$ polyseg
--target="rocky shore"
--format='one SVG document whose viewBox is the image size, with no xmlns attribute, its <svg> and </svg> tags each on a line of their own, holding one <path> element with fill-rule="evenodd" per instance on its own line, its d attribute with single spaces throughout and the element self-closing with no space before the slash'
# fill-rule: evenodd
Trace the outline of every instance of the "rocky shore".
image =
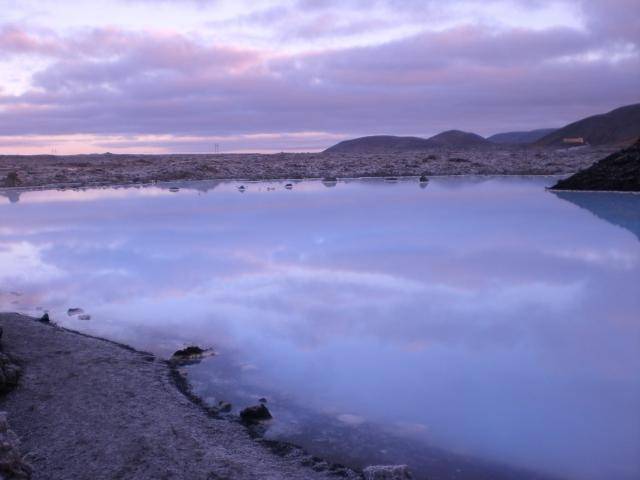
<svg viewBox="0 0 640 480">
<path fill-rule="evenodd" d="M 239 479 L 410 478 L 394 476 L 388 477 L 367 470 L 361 474 L 310 456 L 298 448 L 281 445 L 277 448 L 254 436 L 238 421 L 217 417 L 195 402 L 176 387 L 175 372 L 169 362 L 115 343 L 87 336 L 16 314 L 0 314 L 3 354 L 18 364 L 22 372 L 18 386 L 0 396 L 0 410 L 8 413 L 8 428 L 5 416 L 0 416 L 0 438 L 5 455 L 0 457 L 0 478 L 32 478 L 36 480 L 72 479 L 76 480 L 153 479 Z"/>
<path fill-rule="evenodd" d="M 551 188 L 554 190 L 612 191 L 623 191 L 640 192 L 640 139 L 634 145 L 614 153 L 566 179 L 560 181 Z"/>
<path fill-rule="evenodd" d="M 572 149 L 533 148 L 518 146 L 491 147 L 493 148 L 435 149 L 428 151 L 371 154 L 357 153 L 285 153 L 279 154 L 125 155 L 113 154 L 62 156 L 45 155 L 27 156 L 0 155 L 0 188 L 29 187 L 79 187 L 97 185 L 143 184 L 163 181 L 229 179 L 259 180 L 276 179 L 384 177 L 475 174 L 473 175 L 544 175 L 572 173 L 587 167 L 615 150 L 610 147 L 583 147 Z"/>
</svg>

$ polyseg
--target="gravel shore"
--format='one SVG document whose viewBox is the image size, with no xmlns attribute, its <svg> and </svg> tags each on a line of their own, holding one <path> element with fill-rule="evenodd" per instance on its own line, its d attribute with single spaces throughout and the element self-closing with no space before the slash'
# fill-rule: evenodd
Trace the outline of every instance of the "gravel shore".
<svg viewBox="0 0 640 480">
<path fill-rule="evenodd" d="M 167 362 L 127 347 L 38 322 L 31 318 L 16 314 L 0 314 L 3 351 L 22 367 L 22 375 L 18 387 L 0 397 L 0 409 L 8 412 L 9 427 L 18 435 L 26 459 L 33 469 L 33 480 L 191 479 L 298 479 L 361 478 L 356 473 L 329 465 L 294 448 L 282 448 L 280 454 L 275 454 L 265 442 L 251 437 L 244 425 L 227 419 L 214 418 L 177 389 Z"/>
<path fill-rule="evenodd" d="M 260 154 L 174 155 L 119 155 L 114 154 L 59 156 L 46 155 L 26 156 L 0 155 L 0 187 L 80 187 L 94 185 L 113 185 L 147 183 L 162 181 L 239 179 L 248 180 L 321 178 L 342 178 L 437 175 L 553 175 L 573 173 L 589 166 L 613 152 L 614 147 L 583 147 L 572 149 L 529 148 L 512 146 L 476 149 L 445 149 L 385 154 L 304 153 Z"/>
</svg>

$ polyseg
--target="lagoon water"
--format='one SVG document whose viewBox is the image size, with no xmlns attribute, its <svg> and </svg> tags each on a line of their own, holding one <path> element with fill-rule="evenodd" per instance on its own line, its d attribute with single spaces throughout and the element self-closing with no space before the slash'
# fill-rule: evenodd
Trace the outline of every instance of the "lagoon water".
<svg viewBox="0 0 640 480">
<path fill-rule="evenodd" d="M 265 396 L 275 417 L 265 436 L 300 444 L 315 454 L 358 467 L 371 463 L 409 463 L 419 478 L 561 478 L 583 480 L 640 479 L 640 195 L 593 193 L 552 193 L 543 189 L 555 179 L 526 177 L 480 178 L 435 178 L 423 189 L 414 181 L 297 182 L 288 190 L 283 182 L 245 184 L 203 182 L 147 187 L 5 193 L 0 198 L 0 310 L 39 314 L 46 308 L 58 323 L 166 356 L 188 343 L 213 347 L 218 354 L 187 370 L 196 391 L 210 402 L 232 401 L 235 412 Z M 71 307 L 83 308 L 90 321 L 66 314 Z"/>
</svg>

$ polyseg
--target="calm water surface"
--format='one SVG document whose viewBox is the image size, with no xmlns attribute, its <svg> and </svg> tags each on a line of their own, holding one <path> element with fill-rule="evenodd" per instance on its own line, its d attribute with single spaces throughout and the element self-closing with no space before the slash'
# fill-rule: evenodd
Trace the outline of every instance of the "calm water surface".
<svg viewBox="0 0 640 480">
<path fill-rule="evenodd" d="M 284 183 L 247 183 L 243 194 L 235 182 L 181 184 L 178 193 L 162 187 L 27 192 L 0 196 L 0 309 L 36 314 L 46 308 L 60 324 L 166 355 L 186 344 L 213 346 L 218 354 L 187 370 L 197 391 L 209 401 L 230 400 L 236 410 L 266 396 L 275 417 L 266 434 L 270 438 L 293 441 L 322 456 L 353 465 L 406 462 L 428 478 L 562 478 L 583 480 L 640 479 L 640 195 L 545 192 L 552 178 L 440 178 L 421 189 L 416 182 L 352 181 L 331 186 L 309 180 L 284 189 Z M 66 314 L 68 307 L 82 307 L 92 318 L 87 321 Z"/>
</svg>

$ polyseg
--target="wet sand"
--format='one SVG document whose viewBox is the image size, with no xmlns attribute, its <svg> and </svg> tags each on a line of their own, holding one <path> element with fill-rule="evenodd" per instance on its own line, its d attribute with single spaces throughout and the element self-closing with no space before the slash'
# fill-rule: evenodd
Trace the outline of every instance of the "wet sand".
<svg viewBox="0 0 640 480">
<path fill-rule="evenodd" d="M 274 446 L 251 436 L 241 423 L 213 416 L 177 388 L 173 371 L 168 363 L 151 355 L 114 343 L 38 322 L 31 318 L 16 314 L 0 314 L 0 325 L 4 332 L 2 339 L 3 351 L 22 367 L 23 372 L 18 387 L 0 397 L 0 409 L 8 412 L 9 427 L 17 434 L 26 460 L 33 468 L 33 480 L 72 479 L 78 480 L 151 479 L 301 479 L 360 478 L 356 473 L 309 456 L 297 448 L 278 445 L 279 454 L 274 453 Z"/>
<path fill-rule="evenodd" d="M 211 180 L 234 179 L 255 180 L 278 179 L 385 177 L 473 174 L 478 175 L 553 175 L 573 173 L 589 166 L 614 151 L 613 147 L 584 147 L 573 149 L 538 149 L 513 146 L 477 149 L 456 149 L 384 154 L 285 153 L 279 154 L 126 155 L 112 154 L 63 156 L 42 155 L 30 156 L 0 155 L 0 187 L 80 187 L 94 185 L 119 185 L 181 180 Z M 10 172 L 16 172 L 18 182 L 7 182 Z"/>
</svg>

